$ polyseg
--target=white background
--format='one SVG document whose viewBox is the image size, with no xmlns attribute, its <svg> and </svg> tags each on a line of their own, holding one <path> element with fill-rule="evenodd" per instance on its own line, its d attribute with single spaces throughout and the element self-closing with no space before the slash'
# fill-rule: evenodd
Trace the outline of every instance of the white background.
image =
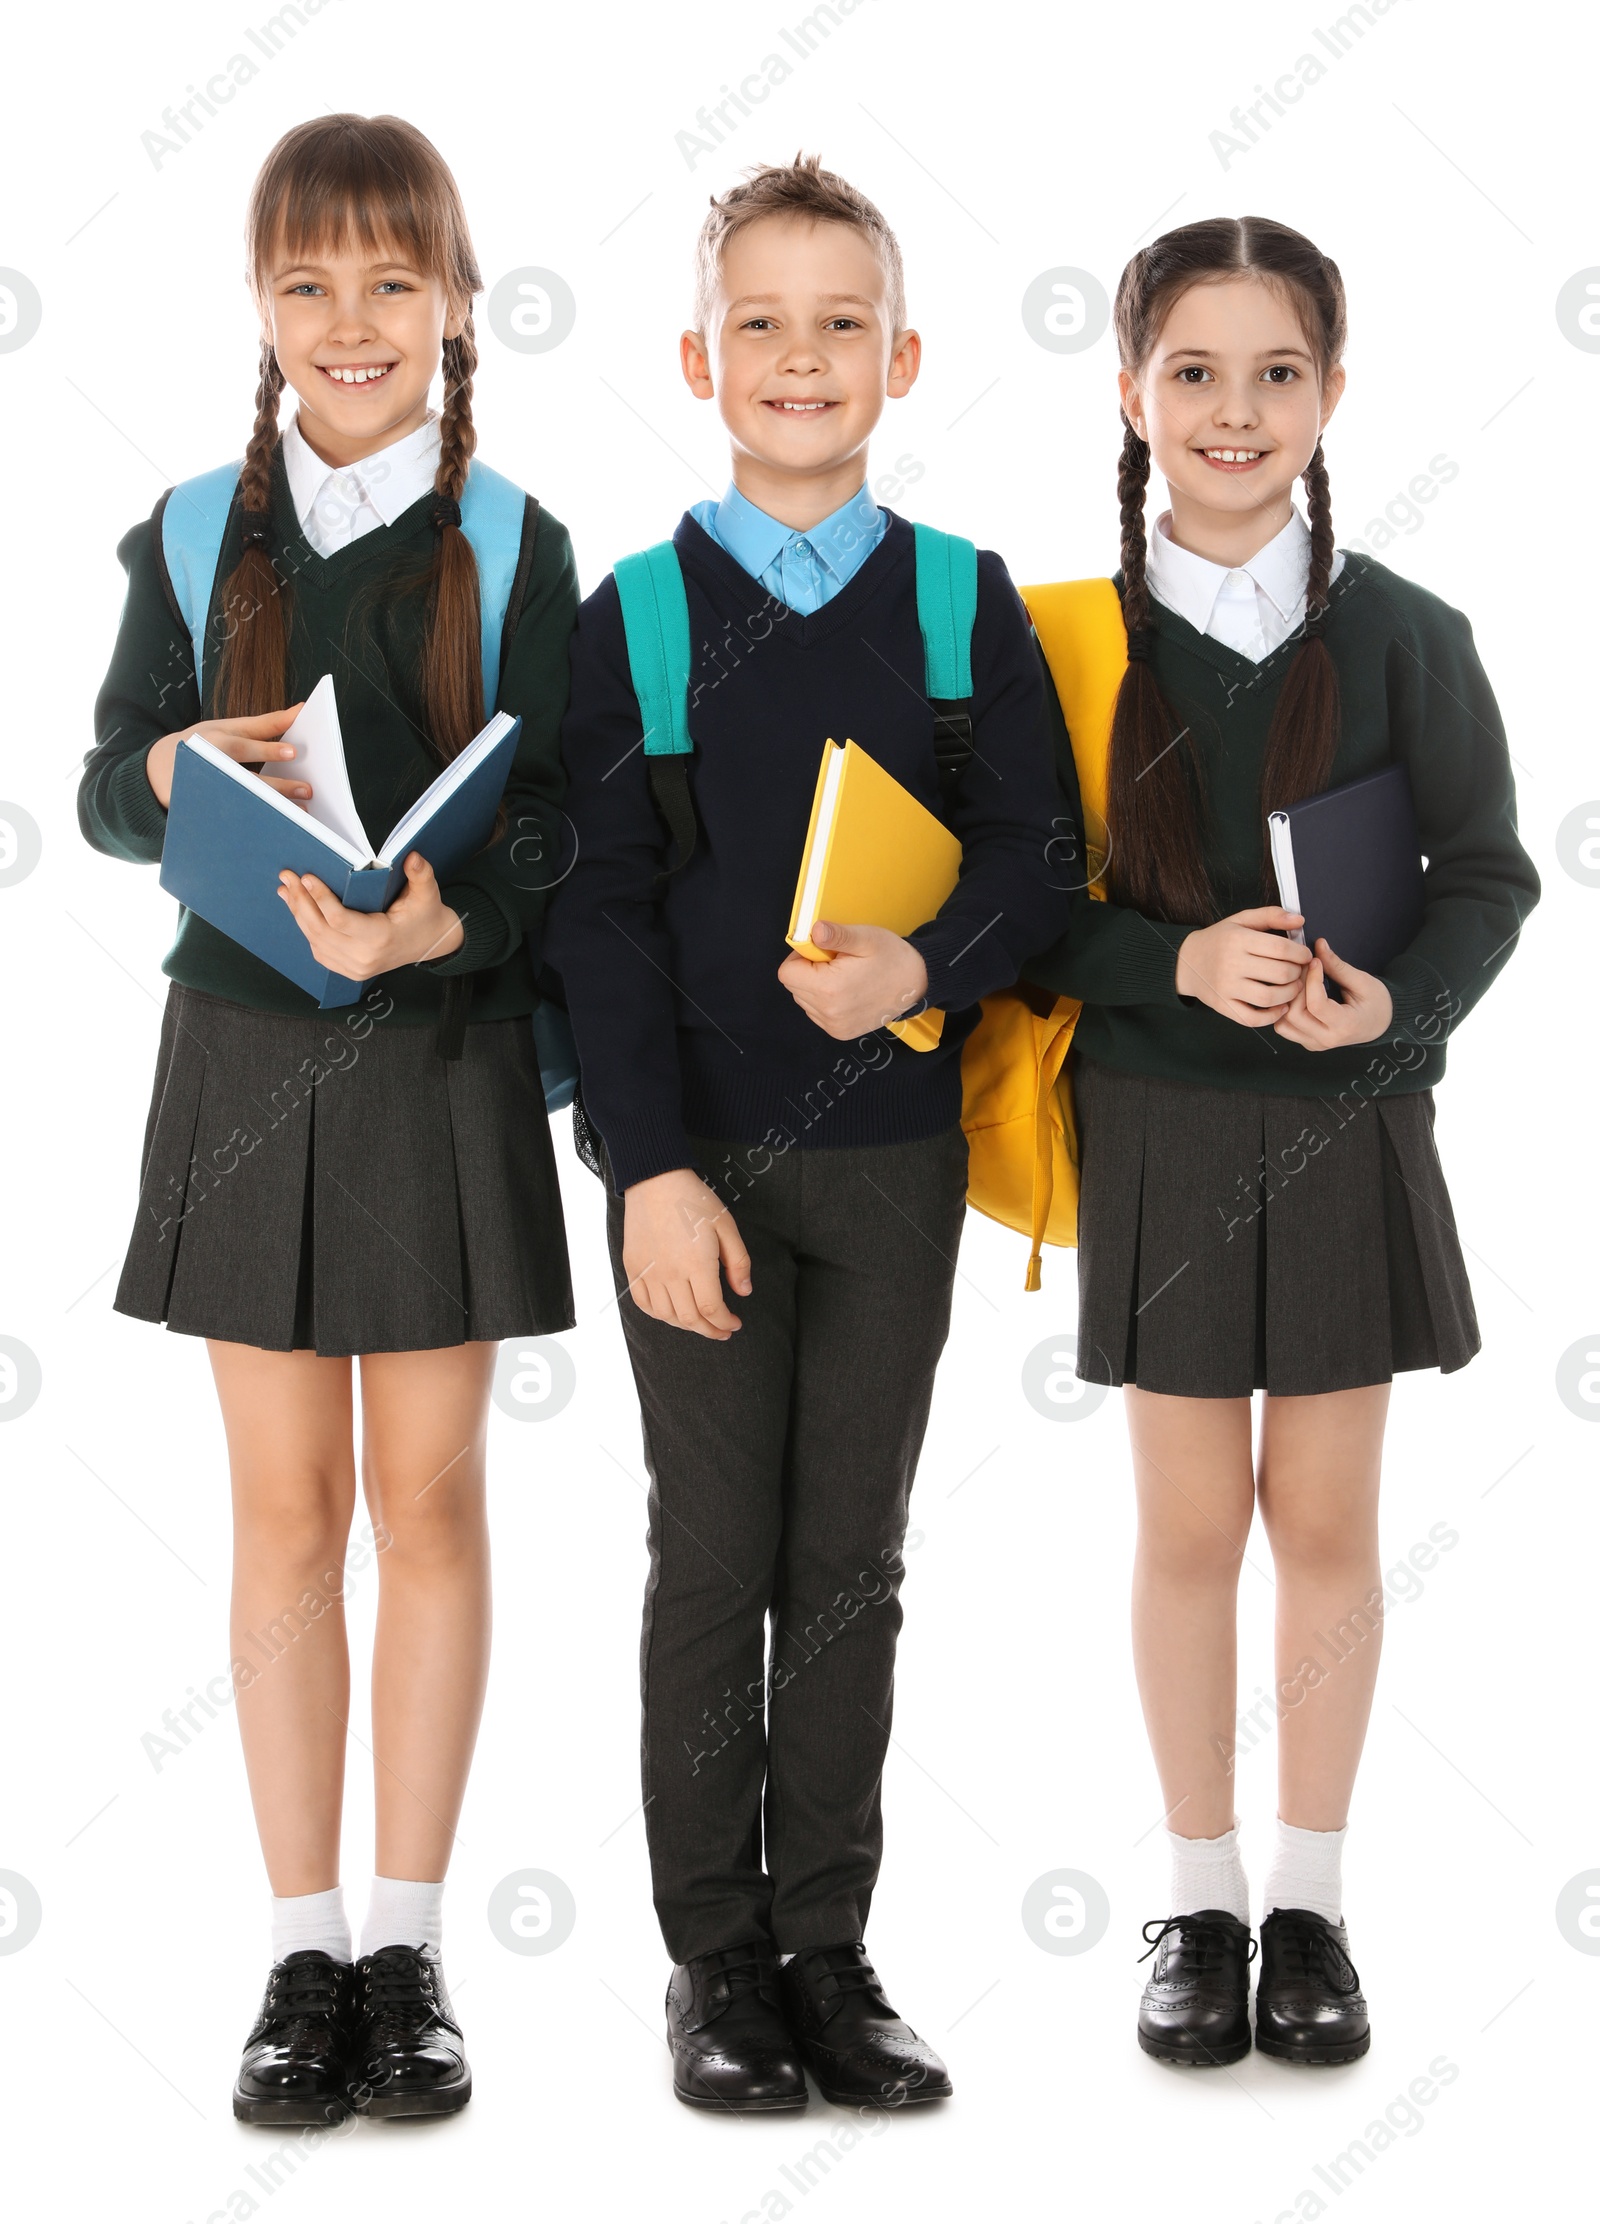
<svg viewBox="0 0 1600 2224">
<path fill-rule="evenodd" d="M 867 0 L 803 63 L 778 38 L 797 4 L 543 9 L 334 0 L 269 63 L 243 37 L 266 14 L 228 5 L 30 12 L 10 36 L 0 258 L 40 290 L 39 334 L 0 359 L 6 710 L 0 791 L 44 830 L 39 869 L 0 893 L 6 1051 L 0 1328 L 38 1355 L 43 1394 L 0 1432 L 5 1733 L 0 1861 L 41 1895 L 39 1935 L 0 1962 L 4 2163 L 16 2213 L 135 2220 L 538 2215 L 705 2220 L 997 2215 L 1228 2220 L 1568 2211 L 1587 2137 L 1599 1963 L 1557 1930 L 1557 1892 L 1599 1862 L 1592 1726 L 1595 1427 L 1556 1395 L 1559 1358 L 1600 1329 L 1592 1143 L 1594 891 L 1558 863 L 1556 828 L 1600 791 L 1592 728 L 1594 396 L 1600 361 L 1557 330 L 1557 290 L 1600 257 L 1592 188 L 1594 49 L 1553 11 L 1397 0 L 1336 63 L 1313 41 L 1329 7 L 1078 9 Z M 75 830 L 74 784 L 122 595 L 113 545 L 170 482 L 240 453 L 251 417 L 256 338 L 241 275 L 246 190 L 278 133 L 310 113 L 400 112 L 433 136 L 460 179 L 485 274 L 550 267 L 577 296 L 572 336 L 547 354 L 514 353 L 485 332 L 476 411 L 486 458 L 536 491 L 573 530 L 585 588 L 726 477 L 716 417 L 681 388 L 675 359 L 699 214 L 745 164 L 814 148 L 877 199 L 901 235 L 927 369 L 883 427 L 874 474 L 909 456 L 923 471 L 899 506 L 1001 550 L 1019 580 L 1109 571 L 1115 560 L 1113 343 L 1052 354 L 1023 329 L 1022 291 L 1054 265 L 1115 277 L 1153 230 L 1213 213 L 1266 212 L 1304 229 L 1340 262 L 1351 294 L 1350 388 L 1328 442 L 1336 525 L 1348 542 L 1442 452 L 1459 472 L 1383 557 L 1470 613 L 1513 740 L 1526 836 L 1547 891 L 1507 975 L 1453 1048 L 1438 1118 L 1485 1337 L 1467 1372 L 1397 1385 L 1386 1467 L 1385 1565 L 1444 1522 L 1460 1540 L 1394 1613 L 1347 1853 L 1347 1912 L 1377 2031 L 1369 2059 L 1345 2071 L 1163 2071 L 1134 2046 L 1140 1921 L 1165 1911 L 1165 1862 L 1125 1636 L 1132 1498 L 1117 1399 L 1043 1418 L 1021 1395 L 1023 1359 L 1075 1327 L 1072 1259 L 1050 1255 L 1043 1295 L 1023 1295 L 1021 1240 L 974 1220 L 916 1497 L 882 1878 L 869 1941 L 897 2003 L 950 2058 L 957 2100 L 850 2138 L 842 2114 L 728 2123 L 672 2102 L 635 1760 L 644 1502 L 635 1410 L 602 1252 L 600 1193 L 559 1138 L 579 1298 L 575 1397 L 543 1422 L 493 1418 L 498 1643 L 489 1706 L 448 1899 L 446 1951 L 478 2082 L 472 2109 L 440 2127 L 360 2127 L 262 2180 L 275 2139 L 231 2122 L 228 2084 L 266 1965 L 265 1887 L 228 1712 L 156 1771 L 140 1738 L 226 1665 L 228 1526 L 223 1442 L 201 1345 L 115 1316 L 173 917 L 153 874 L 92 855 Z M 572 1937 L 546 1956 L 507 1952 L 485 1914 L 495 1884 L 527 1867 L 555 1873 L 577 1902 Z M 1024 1891 L 1054 1869 L 1086 1871 L 1110 1897 L 1110 1930 L 1084 1954 L 1042 1952 L 1020 1920 Z M 1317 2174 L 1441 2056 L 1458 2074 L 1343 2192 Z M 774 51 L 793 72 L 719 150 L 690 166 L 674 137 Z M 140 137 L 240 50 L 259 74 L 159 168 Z M 1210 135 L 1306 51 L 1327 74 L 1226 167 Z M 1271 1567 L 1258 1531 L 1242 1581 L 1242 1696 L 1270 1680 Z M 1246 1858 L 1260 1887 L 1274 1806 L 1269 1753 L 1239 1767 Z M 359 1919 L 371 1814 L 356 1750 L 345 1871 Z M 351 1610 L 358 1653 L 370 1638 L 372 1573 Z"/>
</svg>

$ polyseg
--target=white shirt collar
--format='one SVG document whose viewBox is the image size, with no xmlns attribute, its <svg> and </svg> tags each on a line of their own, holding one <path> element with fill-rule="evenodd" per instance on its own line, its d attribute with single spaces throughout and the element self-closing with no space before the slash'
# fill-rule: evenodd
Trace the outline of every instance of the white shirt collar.
<svg viewBox="0 0 1600 2224">
<path fill-rule="evenodd" d="M 302 530 L 309 530 L 313 515 L 324 503 L 332 514 L 325 522 L 332 525 L 366 503 L 385 526 L 390 526 L 433 485 L 438 465 L 440 438 L 437 413 L 431 411 L 425 423 L 406 436 L 348 466 L 331 466 L 315 453 L 293 420 L 284 430 L 282 444 L 291 499 Z"/>
<path fill-rule="evenodd" d="M 1171 512 L 1160 515 L 1148 544 L 1147 580 L 1160 599 L 1203 634 L 1210 632 L 1217 603 L 1228 583 L 1242 574 L 1270 601 L 1286 633 L 1298 623 L 1303 610 L 1310 560 L 1310 531 L 1297 507 L 1283 529 L 1242 565 L 1231 567 L 1213 562 L 1179 546 L 1170 536 Z"/>
</svg>

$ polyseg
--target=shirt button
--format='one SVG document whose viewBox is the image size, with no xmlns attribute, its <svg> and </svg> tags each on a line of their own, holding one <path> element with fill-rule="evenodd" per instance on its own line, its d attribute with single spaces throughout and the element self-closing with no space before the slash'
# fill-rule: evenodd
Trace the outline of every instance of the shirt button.
<svg viewBox="0 0 1600 2224">
<path fill-rule="evenodd" d="M 801 538 L 793 543 L 794 553 L 804 556 L 811 553 L 810 545 Z"/>
</svg>

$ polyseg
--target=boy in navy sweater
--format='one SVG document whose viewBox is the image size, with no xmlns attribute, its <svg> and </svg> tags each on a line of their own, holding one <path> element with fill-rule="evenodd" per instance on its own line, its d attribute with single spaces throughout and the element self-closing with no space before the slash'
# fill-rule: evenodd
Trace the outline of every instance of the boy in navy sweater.
<svg viewBox="0 0 1600 2224">
<path fill-rule="evenodd" d="M 692 2105 L 768 2110 L 805 2106 L 807 2062 L 830 2099 L 901 2103 L 948 2095 L 945 2065 L 891 2009 L 861 1942 L 881 1852 L 880 1782 L 889 1733 L 908 1498 L 948 1319 L 966 1186 L 959 1052 L 982 996 L 1006 984 L 1063 923 L 1046 858 L 1057 802 L 1029 624 L 999 557 L 980 553 L 972 659 L 974 753 L 951 794 L 942 794 L 917 612 L 913 529 L 877 506 L 866 486 L 867 443 L 886 400 L 907 393 L 920 365 L 893 235 L 871 203 L 813 159 L 761 171 L 713 203 L 699 242 L 695 327 L 680 343 L 688 385 L 719 408 L 733 446 L 733 485 L 681 519 L 674 536 L 690 614 L 693 848 L 686 863 L 652 795 L 617 586 L 611 577 L 582 605 L 563 740 L 578 860 L 554 907 L 550 954 L 563 973 L 580 1053 L 584 1117 L 605 1149 L 611 1248 L 651 1472 L 650 1555 L 642 1651 L 644 1805 L 657 1910 L 676 1965 L 667 2004 L 678 2097 Z M 830 963 L 783 952 L 823 741 L 853 737 L 961 838 L 962 879 L 938 915 L 907 938 L 845 920 L 813 927 Z M 927 1002 L 948 1014 L 938 1050 L 907 1050 L 883 1024 Z"/>
</svg>

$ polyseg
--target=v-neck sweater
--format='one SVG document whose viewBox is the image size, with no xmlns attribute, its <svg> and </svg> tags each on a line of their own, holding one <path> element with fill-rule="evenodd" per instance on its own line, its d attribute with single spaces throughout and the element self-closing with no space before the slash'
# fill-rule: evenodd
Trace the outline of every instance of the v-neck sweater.
<svg viewBox="0 0 1600 2224">
<path fill-rule="evenodd" d="M 1502 720 L 1465 617 L 1433 594 L 1366 556 L 1349 553 L 1332 591 L 1325 638 L 1339 679 L 1340 740 L 1327 786 L 1338 787 L 1396 762 L 1408 770 L 1426 868 L 1423 925 L 1383 974 L 1395 1007 L 1390 1035 L 1365 1044 L 1314 1052 L 1265 1028 L 1248 1028 L 1176 992 L 1177 950 L 1197 922 L 1175 924 L 1080 894 L 1067 932 L 1024 968 L 1030 981 L 1084 1001 L 1074 1050 L 1124 1072 L 1224 1089 L 1338 1099 L 1349 1091 L 1407 1093 L 1431 1088 L 1445 1070 L 1447 1040 L 1505 964 L 1540 891 L 1537 873 L 1518 839 L 1514 783 Z M 1264 890 L 1260 781 L 1269 727 L 1298 636 L 1257 664 L 1155 601 L 1153 671 L 1169 708 L 1186 728 L 1202 802 L 1202 850 L 1221 916 L 1276 900 Z M 1075 766 L 1060 706 L 1051 688 L 1046 696 L 1060 777 L 1082 825 Z"/>
<path fill-rule="evenodd" d="M 687 593 L 693 649 L 688 712 L 698 843 L 688 863 L 662 881 L 671 843 L 651 792 L 618 592 L 610 577 L 583 603 L 574 644 L 572 696 L 562 735 L 578 861 L 551 908 L 550 953 L 562 975 L 580 1054 L 585 1111 L 604 1139 L 618 1188 L 693 1162 L 689 1136 L 752 1142 L 774 1150 L 926 1140 L 960 1116 L 960 1050 L 982 996 L 1015 979 L 1021 960 L 1060 927 L 1070 899 L 1050 884 L 1051 820 L 1060 809 L 1042 714 L 1042 690 L 1025 615 L 1000 557 L 981 551 L 972 653 L 974 756 L 949 804 L 940 794 L 915 590 L 914 533 L 897 516 L 855 575 L 817 611 L 802 616 L 775 599 L 687 514 L 673 535 Z M 913 1052 L 881 1028 L 853 1041 L 834 1040 L 808 1018 L 777 979 L 825 741 L 853 739 L 959 836 L 964 853 L 958 889 L 911 937 L 929 968 L 928 1002 L 947 1014 L 937 1050 Z"/>
<path fill-rule="evenodd" d="M 325 558 L 312 549 L 296 518 L 280 450 L 274 462 L 272 556 L 288 587 L 287 703 L 303 700 L 325 672 L 333 675 L 352 794 L 368 838 L 376 845 L 437 775 L 441 764 L 430 745 L 420 680 L 427 598 L 423 583 L 434 556 L 430 495 Z M 528 937 L 538 937 L 550 885 L 557 875 L 560 849 L 559 723 L 566 704 L 569 644 L 579 595 L 567 530 L 541 509 L 521 610 L 504 652 L 497 707 L 523 718 L 522 733 L 505 793 L 508 833 L 453 874 L 440 893 L 464 921 L 465 941 L 447 958 L 378 975 L 373 1009 L 389 1024 L 424 1025 L 437 1021 L 447 976 L 473 976 L 472 1022 L 525 1016 L 537 1002 Z M 112 856 L 150 864 L 161 859 L 168 813 L 149 786 L 144 763 L 154 741 L 214 716 L 215 657 L 208 660 L 204 698 L 197 686 L 192 646 L 167 576 L 157 512 L 126 534 L 117 551 L 128 577 L 127 596 L 109 669 L 96 706 L 96 746 L 88 753 L 79 793 L 80 825 L 90 844 Z M 269 1012 L 304 1015 L 317 1009 L 311 996 L 197 915 L 180 907 L 177 935 L 162 970 L 183 985 Z M 228 522 L 208 619 L 215 621 L 221 586 L 241 555 L 242 520 L 237 506 Z"/>
</svg>

